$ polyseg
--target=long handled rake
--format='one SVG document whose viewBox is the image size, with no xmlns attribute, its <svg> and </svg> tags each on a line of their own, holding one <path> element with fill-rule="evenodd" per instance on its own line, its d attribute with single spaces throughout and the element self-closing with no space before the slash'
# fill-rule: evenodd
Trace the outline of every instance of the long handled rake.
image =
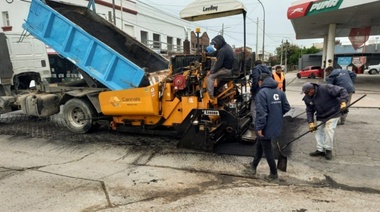
<svg viewBox="0 0 380 212">
<path fill-rule="evenodd" d="M 285 172 L 286 172 L 287 168 L 287 157 L 281 152 L 285 149 L 292 143 L 297 140 L 309 133 L 311 131 L 308 131 L 304 133 L 295 138 L 286 144 L 281 148 L 279 144 L 279 142 L 277 142 L 277 145 L 279 153 L 278 160 L 277 169 L 282 171 Z M 351 106 L 359 101 L 367 95 L 368 94 L 365 94 L 347 106 L 347 108 L 351 107 Z M 317 128 L 326 123 L 324 122 L 323 122 L 319 124 L 315 127 Z"/>
</svg>

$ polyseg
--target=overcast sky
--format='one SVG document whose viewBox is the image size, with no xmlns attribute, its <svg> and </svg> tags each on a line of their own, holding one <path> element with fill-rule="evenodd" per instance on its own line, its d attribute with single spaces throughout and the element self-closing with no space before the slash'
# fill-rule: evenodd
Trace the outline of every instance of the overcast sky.
<svg viewBox="0 0 380 212">
<path fill-rule="evenodd" d="M 261 0 L 265 9 L 265 52 L 273 53 L 276 47 L 280 46 L 282 41 L 288 40 L 289 43 L 301 46 L 311 47 L 313 43 L 318 43 L 322 42 L 322 39 L 318 39 L 296 40 L 294 31 L 291 22 L 287 18 L 287 10 L 295 0 Z M 232 45 L 241 46 L 243 45 L 243 15 L 236 15 L 223 18 L 194 22 L 194 27 L 200 27 L 202 31 L 207 31 L 210 37 L 211 38 L 217 35 L 224 25 L 224 36 L 227 42 Z M 262 47 L 263 19 L 263 8 L 257 0 L 240 0 L 245 6 L 247 10 L 247 46 L 256 49 L 256 38 L 257 18 L 259 18 L 258 46 L 260 51 Z M 139 1 L 160 9 L 178 17 L 181 10 L 194 1 L 195 0 L 137 0 Z"/>
</svg>

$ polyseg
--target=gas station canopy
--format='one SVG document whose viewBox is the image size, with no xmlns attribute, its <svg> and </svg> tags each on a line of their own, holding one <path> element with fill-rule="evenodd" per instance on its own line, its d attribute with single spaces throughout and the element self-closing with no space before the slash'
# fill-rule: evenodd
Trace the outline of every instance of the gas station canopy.
<svg viewBox="0 0 380 212">
<path fill-rule="evenodd" d="M 324 38 L 328 36 L 329 32 L 329 24 L 336 24 L 336 28 L 335 37 L 349 37 L 352 28 L 361 29 L 369 29 L 369 35 L 380 35 L 380 0 L 322 0 L 324 1 L 300 0 L 302 1 L 293 2 L 292 6 L 287 9 L 287 16 L 291 22 L 295 31 L 297 39 L 305 39 Z"/>
</svg>

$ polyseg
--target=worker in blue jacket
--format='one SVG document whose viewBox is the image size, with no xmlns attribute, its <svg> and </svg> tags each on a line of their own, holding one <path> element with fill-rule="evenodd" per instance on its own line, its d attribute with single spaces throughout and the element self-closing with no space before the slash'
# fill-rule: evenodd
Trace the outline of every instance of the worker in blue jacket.
<svg viewBox="0 0 380 212">
<path fill-rule="evenodd" d="M 269 179 L 277 179 L 278 177 L 277 170 L 274 158 L 272 149 L 271 140 L 279 136 L 280 136 L 282 127 L 283 119 L 283 115 L 290 110 L 290 106 L 284 92 L 277 88 L 279 84 L 268 74 L 264 73 L 259 76 L 258 81 L 260 88 L 255 98 L 256 108 L 256 112 L 255 129 L 257 136 L 256 151 L 256 155 L 252 163 L 253 172 L 256 173 L 256 169 L 261 159 L 263 153 L 264 151 L 270 170 Z"/>
<path fill-rule="evenodd" d="M 304 96 L 303 100 L 306 106 L 307 121 L 309 125 L 309 130 L 312 132 L 317 130 L 316 134 L 315 136 L 317 143 L 317 149 L 315 152 L 311 152 L 309 155 L 314 157 L 317 156 L 324 156 L 328 160 L 332 160 L 332 153 L 334 136 L 334 132 L 338 121 L 340 117 L 347 109 L 348 94 L 345 88 L 339 86 L 328 84 L 320 84 L 320 85 L 308 82 L 306 82 L 302 88 L 302 93 L 306 96 Z M 316 124 L 320 125 L 316 130 L 316 126 L 314 122 L 314 114 L 316 117 Z"/>
<path fill-rule="evenodd" d="M 343 69 L 332 69 L 327 68 L 326 71 L 326 81 L 327 83 L 343 87 L 347 90 L 348 94 L 348 99 L 347 104 L 349 105 L 351 101 L 352 94 L 355 93 L 355 89 L 354 84 L 356 77 L 357 76 L 355 72 Z M 347 113 L 343 114 L 338 122 L 338 125 L 344 125 L 348 114 L 348 110 Z"/>
<path fill-rule="evenodd" d="M 254 66 L 251 72 L 251 85 L 250 89 L 251 95 L 251 105 L 250 109 L 252 116 L 252 122 L 253 126 L 255 124 L 256 114 L 256 109 L 255 98 L 260 89 L 260 87 L 258 84 L 258 80 L 260 75 L 264 73 L 270 75 L 272 78 L 272 72 L 267 66 L 263 65 L 261 60 L 256 60 L 254 64 Z"/>
</svg>

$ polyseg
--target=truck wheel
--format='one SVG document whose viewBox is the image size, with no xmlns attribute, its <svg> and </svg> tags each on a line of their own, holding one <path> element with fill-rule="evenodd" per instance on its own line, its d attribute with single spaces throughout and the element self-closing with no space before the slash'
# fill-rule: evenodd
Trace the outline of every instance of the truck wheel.
<svg viewBox="0 0 380 212">
<path fill-rule="evenodd" d="M 297 78 L 301 78 L 301 76 L 298 72 L 297 74 Z"/>
<path fill-rule="evenodd" d="M 311 73 L 310 76 L 310 78 L 315 79 L 316 77 L 314 73 Z"/>
<path fill-rule="evenodd" d="M 63 109 L 63 116 L 67 126 L 69 130 L 75 133 L 85 133 L 91 131 L 92 127 L 93 127 L 92 120 L 95 116 L 96 114 L 95 110 L 91 104 L 87 101 L 82 99 L 78 99 L 74 98 L 66 102 Z"/>
</svg>

